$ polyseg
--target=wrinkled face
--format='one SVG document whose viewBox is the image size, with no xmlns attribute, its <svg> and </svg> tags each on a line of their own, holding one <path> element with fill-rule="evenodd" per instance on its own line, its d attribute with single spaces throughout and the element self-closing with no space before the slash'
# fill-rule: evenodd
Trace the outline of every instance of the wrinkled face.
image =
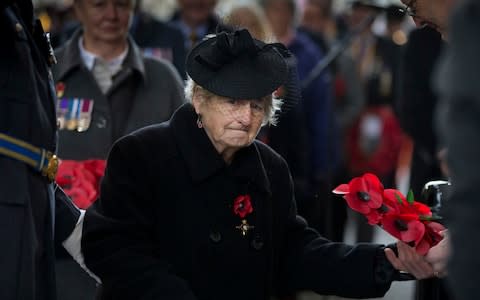
<svg viewBox="0 0 480 300">
<path fill-rule="evenodd" d="M 74 7 L 76 15 L 79 20 L 82 24 L 84 31 L 84 35 L 88 38 L 97 41 L 109 43 L 122 42 L 126 40 L 129 28 L 130 20 L 133 15 L 134 4 L 134 0 L 76 0 Z"/>
<path fill-rule="evenodd" d="M 408 7 L 408 11 L 411 15 L 417 26 L 429 26 L 433 28 L 442 33 L 442 37 L 446 34 L 449 9 L 450 6 L 453 6 L 454 1 L 450 0 L 401 0 L 403 4 L 404 4 Z"/>
<path fill-rule="evenodd" d="M 261 100 L 238 100 L 217 96 L 207 99 L 197 92 L 194 92 L 193 103 L 197 114 L 201 115 L 201 119 L 204 128 L 211 141 L 219 153 L 226 151 L 236 151 L 251 144 L 257 135 L 260 129 L 265 116 L 265 102 Z"/>
<path fill-rule="evenodd" d="M 217 2 L 217 0 L 177 0 L 178 5 L 182 13 L 182 16 L 188 24 L 193 24 L 197 25 L 205 22 L 208 18 L 213 12 Z"/>
</svg>

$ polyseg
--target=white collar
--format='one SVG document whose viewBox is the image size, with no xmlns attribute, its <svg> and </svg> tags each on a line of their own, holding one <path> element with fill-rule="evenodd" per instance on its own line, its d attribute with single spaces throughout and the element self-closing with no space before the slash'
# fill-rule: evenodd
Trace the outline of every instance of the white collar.
<svg viewBox="0 0 480 300">
<path fill-rule="evenodd" d="M 83 37 L 80 37 L 78 41 L 78 45 L 80 53 L 82 60 L 89 71 L 92 71 L 96 58 L 104 60 L 97 55 L 85 49 L 83 45 Z M 112 59 L 107 62 L 110 69 L 114 70 L 118 70 L 121 66 L 127 55 L 129 50 L 129 46 L 127 43 L 127 46 L 125 50 L 118 56 Z"/>
</svg>

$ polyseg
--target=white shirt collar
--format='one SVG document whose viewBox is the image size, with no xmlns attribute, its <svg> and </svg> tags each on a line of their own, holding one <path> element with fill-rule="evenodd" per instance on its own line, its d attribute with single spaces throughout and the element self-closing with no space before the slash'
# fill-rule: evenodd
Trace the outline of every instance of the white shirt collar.
<svg viewBox="0 0 480 300">
<path fill-rule="evenodd" d="M 83 45 L 83 37 L 80 37 L 78 41 L 78 45 L 80 53 L 82 60 L 89 71 L 92 71 L 93 67 L 94 67 L 95 59 L 102 59 L 99 56 L 85 49 Z M 108 61 L 108 65 L 111 70 L 119 70 L 128 53 L 129 49 L 128 43 L 127 46 L 125 50 L 118 56 Z"/>
</svg>

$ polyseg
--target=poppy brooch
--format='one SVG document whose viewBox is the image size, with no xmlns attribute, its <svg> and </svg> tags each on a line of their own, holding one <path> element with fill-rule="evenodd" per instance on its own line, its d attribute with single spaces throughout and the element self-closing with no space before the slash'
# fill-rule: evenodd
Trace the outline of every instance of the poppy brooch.
<svg viewBox="0 0 480 300">
<path fill-rule="evenodd" d="M 245 219 L 247 215 L 251 214 L 253 212 L 253 208 L 251 203 L 251 199 L 250 195 L 246 194 L 247 195 L 240 195 L 235 198 L 233 205 L 233 213 L 241 218 L 241 224 L 235 227 L 239 230 L 243 236 L 247 236 L 248 231 L 254 228 L 254 226 L 248 224 L 247 220 Z"/>
</svg>

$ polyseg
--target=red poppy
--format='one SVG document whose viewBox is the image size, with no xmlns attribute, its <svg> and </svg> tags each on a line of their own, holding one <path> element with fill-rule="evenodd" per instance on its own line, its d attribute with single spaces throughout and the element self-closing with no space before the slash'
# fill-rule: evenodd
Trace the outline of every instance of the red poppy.
<svg viewBox="0 0 480 300">
<path fill-rule="evenodd" d="M 385 213 L 391 214 L 395 214 L 408 213 L 408 211 L 405 211 L 403 207 L 407 205 L 408 204 L 407 200 L 403 194 L 399 191 L 395 189 L 385 189 L 383 193 L 383 197 L 384 201 L 383 203 L 387 208 Z"/>
<path fill-rule="evenodd" d="M 56 177 L 56 181 L 64 190 L 67 195 L 71 197 L 73 202 L 80 208 L 85 209 L 93 203 L 97 198 L 99 194 L 99 184 L 104 173 L 105 167 L 105 160 L 88 160 L 84 161 L 62 160 L 61 159 Z"/>
<path fill-rule="evenodd" d="M 429 249 L 435 245 L 443 238 L 440 232 L 445 229 L 441 224 L 432 222 L 432 212 L 428 206 L 414 200 L 412 191 L 406 197 L 399 191 L 395 189 L 383 189 L 383 186 L 375 175 L 367 173 L 360 177 L 353 178 L 348 184 L 341 184 L 333 190 L 333 193 L 338 194 L 343 196 L 350 208 L 365 215 L 369 224 L 374 225 L 379 225 L 386 231 L 396 238 L 411 245 L 416 248 L 417 253 L 424 255 Z"/>
<path fill-rule="evenodd" d="M 421 255 L 425 255 L 431 247 L 432 247 L 438 244 L 443 238 L 443 236 L 439 233 L 444 230 L 445 230 L 445 227 L 439 223 L 433 222 L 425 222 L 425 225 L 426 231 L 423 237 L 419 242 L 416 247 L 417 252 Z"/>
<path fill-rule="evenodd" d="M 240 195 L 234 200 L 233 209 L 234 214 L 238 214 L 240 218 L 244 218 L 249 214 L 253 212 L 253 208 L 251 204 L 251 199 L 250 195 L 246 194 L 247 195 Z"/>
<path fill-rule="evenodd" d="M 368 224 L 373 225 L 375 225 L 380 224 L 383 218 L 383 214 L 381 212 L 381 208 L 380 208 L 376 210 L 371 210 L 370 213 L 366 214 L 365 216 L 367 219 L 368 220 Z"/>
<path fill-rule="evenodd" d="M 349 186 L 348 191 L 344 196 L 345 199 L 350 208 L 363 214 L 369 214 L 372 210 L 380 208 L 382 204 L 383 200 L 383 186 L 379 180 L 375 175 L 369 173 L 365 173 L 362 177 L 357 177 L 352 179 L 348 185 Z M 340 186 L 337 188 L 345 190 L 345 187 Z"/>
<path fill-rule="evenodd" d="M 413 242 L 415 246 L 423 238 L 425 231 L 425 225 L 420 221 L 418 216 L 414 214 L 387 214 L 383 217 L 382 224 L 383 229 L 389 233 L 393 236 L 404 242 L 409 243 Z"/>
<path fill-rule="evenodd" d="M 349 185 L 350 184 L 340 184 L 340 185 L 336 187 L 333 191 L 334 194 L 339 194 L 341 195 L 348 194 L 350 190 Z"/>
</svg>

